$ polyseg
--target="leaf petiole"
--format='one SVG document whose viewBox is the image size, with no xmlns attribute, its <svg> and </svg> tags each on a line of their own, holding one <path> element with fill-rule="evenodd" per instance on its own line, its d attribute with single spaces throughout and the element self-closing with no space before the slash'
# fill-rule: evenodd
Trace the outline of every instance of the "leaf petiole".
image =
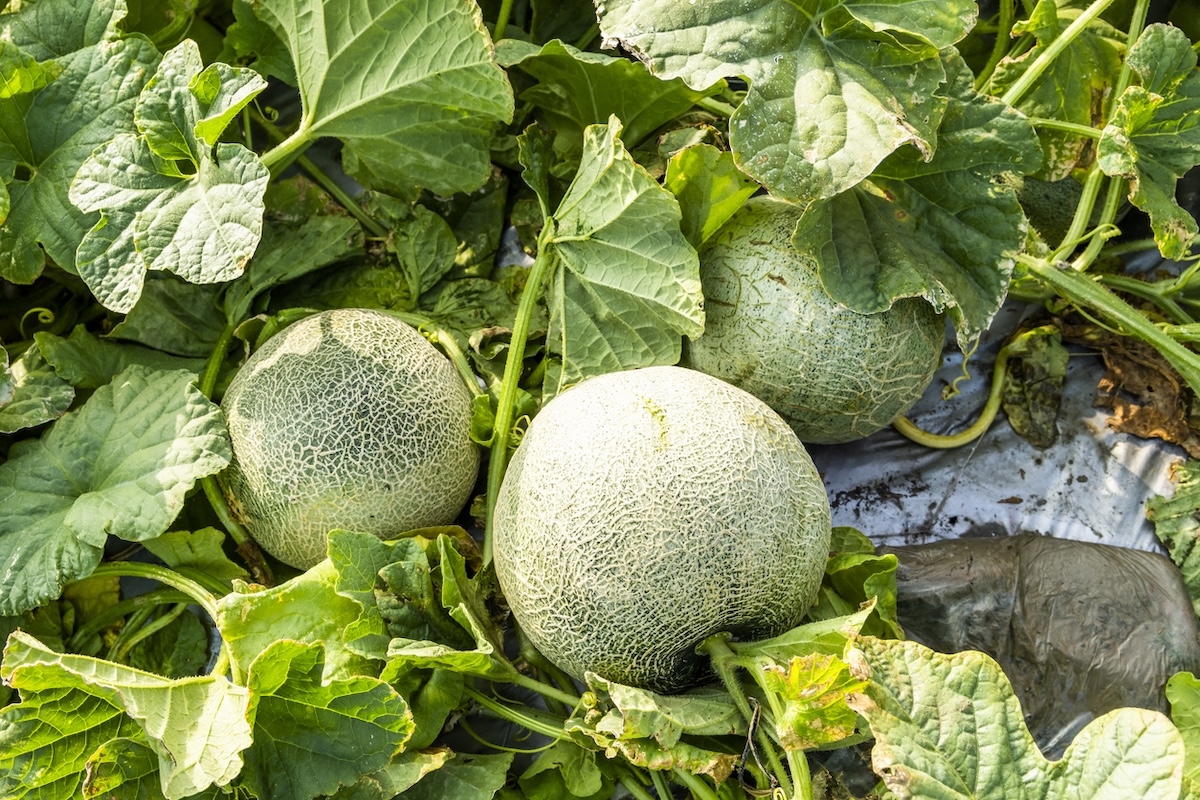
<svg viewBox="0 0 1200 800">
<path fill-rule="evenodd" d="M 200 606 L 215 624 L 218 618 L 217 599 L 197 582 L 166 567 L 154 564 L 139 562 L 106 562 L 96 567 L 90 577 L 128 577 L 143 578 L 167 585 L 183 593 Z M 228 644 L 223 641 L 221 647 L 222 651 L 228 654 L 228 662 L 233 682 L 239 685 L 243 684 L 244 676 L 232 653 L 228 651 Z"/>
<path fill-rule="evenodd" d="M 497 405 L 487 478 L 486 501 L 487 516 L 482 556 L 484 566 L 491 562 L 495 507 L 507 463 L 510 430 L 514 422 L 518 385 L 523 367 L 526 343 L 531 323 L 542 286 L 550 275 L 554 260 L 548 253 L 547 243 L 553 234 L 553 222 L 549 218 L 539 237 L 537 256 L 529 271 L 525 287 L 518 305 L 502 379 L 501 391 Z"/>
<path fill-rule="evenodd" d="M 1011 85 L 1000 99 L 1008 105 L 1015 106 L 1028 90 L 1032 88 L 1051 64 L 1082 32 L 1091 23 L 1116 0 L 1096 0 L 1057 37 L 1047 47 L 1024 72 L 1018 80 Z"/>
</svg>

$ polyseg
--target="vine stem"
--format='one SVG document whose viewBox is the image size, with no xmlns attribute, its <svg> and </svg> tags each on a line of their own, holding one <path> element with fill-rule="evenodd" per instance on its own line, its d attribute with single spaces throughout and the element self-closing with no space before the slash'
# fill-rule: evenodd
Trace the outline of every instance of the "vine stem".
<svg viewBox="0 0 1200 800">
<path fill-rule="evenodd" d="M 561 727 L 557 728 L 528 714 L 523 713 L 480 692 L 469 686 L 465 686 L 464 693 L 480 705 L 502 719 L 526 728 L 535 733 L 557 740 L 570 741 L 570 738 Z"/>
<path fill-rule="evenodd" d="M 1180 374 L 1193 391 L 1200 393 L 1200 356 L 1183 346 L 1121 298 L 1089 276 L 1068 265 L 1059 266 L 1027 255 L 1018 256 L 1018 261 L 1027 272 L 1042 280 L 1067 300 L 1095 311 L 1112 323 L 1152 345 Z"/>
<path fill-rule="evenodd" d="M 559 701 L 568 707 L 575 707 L 580 701 L 580 696 L 572 695 L 517 671 L 510 679 L 511 683 L 531 690 L 545 697 Z"/>
<path fill-rule="evenodd" d="M 1015 0 L 999 0 L 999 14 L 995 41 L 989 58 L 976 81 L 975 89 L 982 92 L 1003 57 L 1008 51 L 1007 45 L 1011 40 L 1011 33 L 1015 18 Z"/>
<path fill-rule="evenodd" d="M 996 417 L 1001 406 L 1009 358 L 1015 352 L 1032 336 L 1046 331 L 1050 326 L 1041 326 L 1021 333 L 999 350 L 993 369 L 989 395 L 982 411 L 974 423 L 966 429 L 956 434 L 944 435 L 932 434 L 918 427 L 905 416 L 898 417 L 892 424 L 896 430 L 910 440 L 927 447 L 938 449 L 950 449 L 970 443 L 986 432 Z"/>
<path fill-rule="evenodd" d="M 513 0 L 502 0 L 493 34 L 493 39 L 497 41 L 503 38 L 507 27 L 513 4 Z"/>
<path fill-rule="evenodd" d="M 497 404 L 487 479 L 486 496 L 487 515 L 482 557 L 485 566 L 491 562 L 495 506 L 507 463 L 510 431 L 514 421 L 518 385 L 523 367 L 526 341 L 541 287 L 549 275 L 554 260 L 547 255 L 547 243 L 554 227 L 547 223 L 539 237 L 537 257 L 530 268 L 525 287 L 518 305 L 502 379 L 501 391 Z"/>
<path fill-rule="evenodd" d="M 274 576 L 257 545 L 233 514 L 215 476 L 210 475 L 200 479 L 201 487 L 213 510 L 237 546 L 237 551 L 249 568 L 256 582 L 266 586 L 274 586 Z M 229 320 L 223 330 L 208 360 L 199 385 L 200 392 L 212 400 L 218 375 L 234 336 L 235 322 Z"/>
<path fill-rule="evenodd" d="M 131 577 L 148 579 L 164 584 L 185 594 L 199 605 L 215 624 L 218 617 L 217 599 L 197 582 L 166 567 L 154 564 L 138 562 L 108 562 L 98 565 L 90 577 Z M 244 681 L 243 673 L 228 648 L 228 642 L 222 641 L 221 650 L 227 654 L 232 680 L 241 686 Z"/>
<path fill-rule="evenodd" d="M 1096 0 L 1073 22 L 1034 60 L 1017 81 L 1013 83 L 1000 99 L 1005 103 L 1013 107 L 1041 77 L 1045 71 L 1064 49 L 1069 46 L 1082 31 L 1116 0 Z"/>
<path fill-rule="evenodd" d="M 779 758 L 778 754 L 766 731 L 760 726 L 755 726 L 756 716 L 742 687 L 734 672 L 733 666 L 737 660 L 737 655 L 731 650 L 722 634 L 718 634 L 708 637 L 696 650 L 708 655 L 715 671 L 749 726 L 750 732 L 767 759 L 774 775 L 788 798 L 795 796 L 792 780 Z"/>
<path fill-rule="evenodd" d="M 173 589 L 159 589 L 147 593 L 124 599 L 113 605 L 108 607 L 79 627 L 71 636 L 66 645 L 68 651 L 79 652 L 89 639 L 111 625 L 117 620 L 143 607 L 170 604 L 189 599 L 187 595 Z"/>
<path fill-rule="evenodd" d="M 129 635 L 120 646 L 115 646 L 112 651 L 112 660 L 122 662 L 136 645 L 168 625 L 183 614 L 186 610 L 187 603 L 177 603 L 171 609 L 157 618 L 141 626 Z"/>
<path fill-rule="evenodd" d="M 717 794 L 706 785 L 704 781 L 696 776 L 681 769 L 676 768 L 673 772 L 676 779 L 688 789 L 696 800 L 718 800 Z"/>
</svg>

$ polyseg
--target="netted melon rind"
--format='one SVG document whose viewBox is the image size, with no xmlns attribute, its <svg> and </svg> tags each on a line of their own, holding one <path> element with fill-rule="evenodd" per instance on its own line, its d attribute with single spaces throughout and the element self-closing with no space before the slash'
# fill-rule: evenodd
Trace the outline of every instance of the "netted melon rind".
<svg viewBox="0 0 1200 800">
<path fill-rule="evenodd" d="M 730 382 L 764 400 L 789 422 L 801 441 L 814 444 L 840 443 L 862 438 L 880 430 L 913 405 L 929 385 L 940 364 L 946 329 L 943 319 L 924 299 L 903 297 L 884 312 L 862 315 L 834 302 L 822 288 L 814 267 L 789 246 L 800 211 L 794 206 L 765 197 L 752 200 L 736 214 L 701 252 L 701 276 L 706 305 L 706 326 L 702 335 L 686 343 L 683 364 Z"/>
<path fill-rule="evenodd" d="M 420 527 L 451 523 L 461 511 L 475 483 L 479 460 L 478 447 L 470 440 L 471 396 L 451 363 L 409 325 L 383 313 L 364 309 L 341 309 L 320 313 L 292 325 L 262 346 L 235 377 L 222 402 L 235 457 L 221 479 L 234 508 L 260 546 L 285 563 L 305 570 L 325 558 L 327 531 L 338 528 L 389 536 Z"/>
<path fill-rule="evenodd" d="M 569 673 L 581 679 L 587 670 L 618 682 L 671 693 L 702 678 L 706 667 L 693 648 L 713 632 L 730 631 L 745 639 L 774 635 L 796 625 L 814 598 L 825 568 L 830 540 L 830 511 L 823 484 L 808 454 L 786 423 L 760 400 L 716 378 L 678 367 L 655 367 L 593 377 L 559 395 L 534 418 L 507 471 L 495 511 L 494 556 L 497 575 L 515 619 L 540 651 Z"/>
</svg>

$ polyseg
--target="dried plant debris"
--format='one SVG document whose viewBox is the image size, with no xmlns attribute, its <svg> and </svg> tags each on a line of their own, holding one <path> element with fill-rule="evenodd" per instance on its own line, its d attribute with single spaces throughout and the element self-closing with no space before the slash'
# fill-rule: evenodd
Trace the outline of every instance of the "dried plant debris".
<svg viewBox="0 0 1200 800">
<path fill-rule="evenodd" d="M 1099 382 L 1095 406 L 1110 411 L 1109 428 L 1147 439 L 1157 438 L 1182 447 L 1192 458 L 1200 458 L 1200 435 L 1191 423 L 1194 395 L 1175 369 L 1150 345 L 1140 340 L 1115 334 L 1091 324 L 1063 321 L 1062 326 L 1064 340 L 1098 350 L 1104 360 L 1105 373 Z"/>
</svg>

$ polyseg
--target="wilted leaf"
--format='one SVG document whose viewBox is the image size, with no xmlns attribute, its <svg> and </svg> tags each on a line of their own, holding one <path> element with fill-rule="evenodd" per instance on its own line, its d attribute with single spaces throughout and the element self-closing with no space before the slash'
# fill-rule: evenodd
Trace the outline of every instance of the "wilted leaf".
<svg viewBox="0 0 1200 800">
<path fill-rule="evenodd" d="M 1117 101 L 1112 117 L 1099 141 L 1099 167 L 1107 174 L 1129 179 L 1131 203 L 1148 214 L 1156 243 L 1165 258 L 1179 259 L 1186 255 L 1198 229 L 1196 219 L 1175 200 L 1176 181 L 1200 162 L 1200 73 L 1197 69 L 1197 56 L 1188 37 L 1176 27 L 1160 24 L 1149 25 L 1128 53 L 1127 62 L 1140 80 L 1140 85 L 1129 86 Z"/>
</svg>

